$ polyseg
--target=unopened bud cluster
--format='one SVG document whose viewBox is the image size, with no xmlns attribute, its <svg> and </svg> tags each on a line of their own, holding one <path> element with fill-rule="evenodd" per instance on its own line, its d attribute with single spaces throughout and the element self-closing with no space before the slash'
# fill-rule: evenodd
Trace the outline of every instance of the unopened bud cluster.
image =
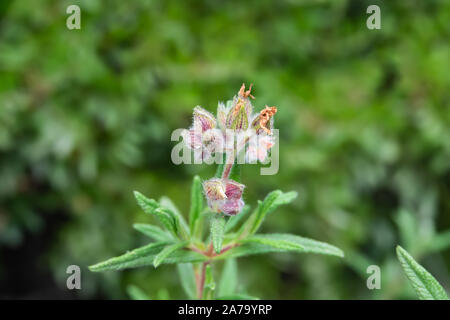
<svg viewBox="0 0 450 320">
<path fill-rule="evenodd" d="M 253 106 L 249 98 L 255 99 L 251 93 L 251 85 L 246 91 L 244 83 L 235 97 L 226 104 L 219 102 L 217 112 L 217 118 L 212 114 L 199 106 L 194 108 L 192 127 L 183 131 L 183 140 L 189 149 L 193 149 L 196 160 L 207 160 L 217 153 L 227 154 L 227 164 L 224 168 L 221 178 L 215 178 L 208 180 L 203 183 L 204 192 L 210 209 L 215 212 L 221 212 L 227 215 L 235 215 L 239 213 L 244 205 L 242 194 L 245 186 L 229 178 L 230 171 L 237 156 L 241 151 L 245 152 L 245 162 L 252 163 L 258 160 L 262 162 L 266 159 L 269 151 L 275 143 L 273 135 L 273 117 L 277 111 L 276 107 L 266 107 L 259 113 L 253 113 Z M 233 132 L 233 139 L 226 138 Z M 234 141 L 234 136 L 238 137 L 237 142 Z"/>
</svg>

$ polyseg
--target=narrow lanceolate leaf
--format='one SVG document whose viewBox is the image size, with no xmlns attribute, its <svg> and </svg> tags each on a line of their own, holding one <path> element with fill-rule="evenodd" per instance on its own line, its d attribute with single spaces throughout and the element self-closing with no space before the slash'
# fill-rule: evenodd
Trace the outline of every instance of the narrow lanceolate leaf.
<svg viewBox="0 0 450 320">
<path fill-rule="evenodd" d="M 289 234 L 266 234 L 264 235 L 258 235 L 250 237 L 241 241 L 244 242 L 248 242 L 257 243 L 266 246 L 275 248 L 282 251 L 295 251 L 299 252 L 332 255 L 343 257 L 344 253 L 338 248 L 329 244 L 322 242 L 298 236 Z"/>
<path fill-rule="evenodd" d="M 241 294 L 236 294 L 234 295 L 220 296 L 216 299 L 221 300 L 259 300 L 259 298 L 252 296 Z"/>
<path fill-rule="evenodd" d="M 211 237 L 213 245 L 214 250 L 216 253 L 220 253 L 222 246 L 223 239 L 225 226 L 225 219 L 223 215 L 221 214 L 215 214 L 211 219 Z"/>
<path fill-rule="evenodd" d="M 213 298 L 215 287 L 215 282 L 213 276 L 212 269 L 210 264 L 209 263 L 206 267 L 205 274 L 205 280 L 203 294 L 203 299 L 207 299 L 208 300 Z"/>
<path fill-rule="evenodd" d="M 398 258 L 412 286 L 421 300 L 448 300 L 448 297 L 445 291 L 435 278 L 424 268 L 414 260 L 414 258 L 405 250 L 401 247 L 397 246 L 396 250 Z"/>
<path fill-rule="evenodd" d="M 112 258 L 89 267 L 90 270 L 96 272 L 96 271 L 117 270 L 142 266 L 148 265 L 152 263 L 155 254 L 157 254 L 169 242 L 156 242 L 133 250 L 122 255 L 117 257 Z"/>
<path fill-rule="evenodd" d="M 89 267 L 91 271 L 97 272 L 101 271 L 118 270 L 152 265 L 156 256 L 164 247 L 171 243 L 165 242 L 159 242 L 157 243 L 153 243 L 126 253 L 122 255 L 105 261 Z M 208 260 L 208 258 L 199 253 L 187 250 L 179 250 L 174 252 L 162 262 L 166 264 L 175 263 L 202 262 Z"/>
<path fill-rule="evenodd" d="M 273 252 L 285 252 L 312 253 L 330 255 L 341 257 L 345 254 L 338 248 L 326 243 L 290 234 L 266 234 L 264 235 L 258 235 L 247 238 L 240 241 L 241 245 L 237 246 L 218 256 L 214 259 L 219 259 L 234 258 L 244 256 Z"/>
<path fill-rule="evenodd" d="M 193 267 L 193 265 L 189 263 L 182 263 L 177 265 L 177 268 L 182 287 L 189 299 L 195 299 L 196 297 L 196 292 L 195 275 Z"/>
<path fill-rule="evenodd" d="M 132 285 L 129 285 L 127 288 L 127 292 L 131 299 L 136 300 L 151 300 L 151 298 L 142 290 L 136 286 Z"/>
<path fill-rule="evenodd" d="M 252 235 L 258 230 L 266 216 L 273 211 L 280 205 L 287 204 L 294 200 L 298 196 L 297 192 L 293 191 L 285 193 L 279 190 L 275 190 L 268 194 L 263 201 L 258 201 L 258 206 L 254 213 L 250 217 L 245 223 L 242 227 L 239 233 L 247 235 L 248 234 Z"/>
<path fill-rule="evenodd" d="M 184 247 L 189 243 L 186 241 L 182 241 L 184 242 L 180 242 L 173 244 L 172 244 L 166 247 L 160 252 L 156 255 L 153 261 L 153 264 L 156 269 L 167 257 L 169 257 L 173 252 Z"/>
<path fill-rule="evenodd" d="M 180 237 L 185 240 L 189 240 L 189 228 L 186 222 L 186 221 L 181 213 L 172 201 L 167 197 L 163 196 L 164 197 L 161 197 L 159 202 L 161 206 L 165 208 L 170 211 L 170 214 L 174 217 L 176 224 L 176 228 L 179 233 Z"/>
<path fill-rule="evenodd" d="M 200 228 L 200 219 L 201 213 L 203 209 L 203 201 L 202 186 L 200 178 L 198 176 L 194 176 L 191 192 L 191 203 L 189 217 L 189 224 L 190 234 L 196 238 L 200 238 L 201 231 Z"/>
<path fill-rule="evenodd" d="M 156 226 L 148 224 L 138 223 L 133 225 L 133 228 L 147 236 L 156 241 L 174 241 L 174 240 L 173 236 L 160 228 Z"/>
<path fill-rule="evenodd" d="M 224 266 L 219 284 L 219 288 L 218 293 L 219 296 L 228 296 L 232 295 L 236 292 L 236 288 L 238 283 L 237 270 L 237 264 L 235 259 L 227 259 L 224 264 Z"/>
<path fill-rule="evenodd" d="M 163 226 L 168 230 L 175 236 L 177 236 L 176 224 L 174 218 L 163 208 L 154 200 L 146 197 L 135 190 L 134 194 L 137 201 L 139 205 L 145 213 L 150 214 L 156 216 Z"/>
<path fill-rule="evenodd" d="M 238 214 L 234 216 L 231 216 L 227 221 L 225 227 L 225 233 L 229 232 L 231 230 L 236 227 L 239 223 L 250 211 L 250 207 L 249 205 L 245 205 L 241 212 Z"/>
</svg>

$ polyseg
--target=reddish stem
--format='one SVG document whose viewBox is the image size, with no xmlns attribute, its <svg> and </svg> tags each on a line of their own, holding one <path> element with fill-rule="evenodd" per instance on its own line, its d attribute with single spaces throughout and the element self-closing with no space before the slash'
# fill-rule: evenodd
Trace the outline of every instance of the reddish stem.
<svg viewBox="0 0 450 320">
<path fill-rule="evenodd" d="M 202 299 L 205 282 L 206 270 L 206 266 L 208 265 L 209 261 L 202 263 L 200 277 L 198 278 L 197 285 L 197 291 L 198 299 Z"/>
</svg>

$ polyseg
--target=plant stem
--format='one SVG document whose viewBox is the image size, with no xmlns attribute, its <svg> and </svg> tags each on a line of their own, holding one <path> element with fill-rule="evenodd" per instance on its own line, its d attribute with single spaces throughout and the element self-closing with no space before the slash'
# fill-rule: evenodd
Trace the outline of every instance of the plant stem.
<svg viewBox="0 0 450 320">
<path fill-rule="evenodd" d="M 201 266 L 201 269 L 199 277 L 198 276 L 196 280 L 197 292 L 198 299 L 202 299 L 203 297 L 203 293 L 205 282 L 206 267 L 209 263 L 209 261 L 205 261 L 207 262 L 203 262 Z"/>
<path fill-rule="evenodd" d="M 227 179 L 229 176 L 232 168 L 234 164 L 234 160 L 233 158 L 233 162 L 229 163 L 228 162 L 227 160 L 227 164 L 226 162 L 225 166 L 222 176 L 223 179 Z"/>
</svg>

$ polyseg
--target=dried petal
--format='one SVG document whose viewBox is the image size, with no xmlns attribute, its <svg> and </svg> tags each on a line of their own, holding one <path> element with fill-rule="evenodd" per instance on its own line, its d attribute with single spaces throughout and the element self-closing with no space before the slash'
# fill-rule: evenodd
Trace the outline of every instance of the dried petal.
<svg viewBox="0 0 450 320">
<path fill-rule="evenodd" d="M 278 108 L 274 107 L 270 107 L 266 106 L 261 112 L 252 119 L 251 128 L 255 130 L 258 134 L 264 132 L 270 135 L 271 133 L 272 135 L 271 130 L 273 127 L 273 117 L 276 113 Z"/>
</svg>

